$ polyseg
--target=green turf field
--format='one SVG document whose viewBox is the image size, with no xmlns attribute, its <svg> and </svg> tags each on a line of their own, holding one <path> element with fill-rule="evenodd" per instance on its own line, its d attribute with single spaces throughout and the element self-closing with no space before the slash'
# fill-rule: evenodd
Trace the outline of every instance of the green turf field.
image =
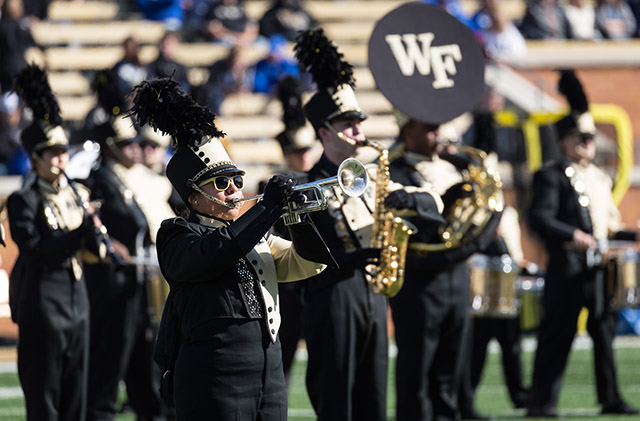
<svg viewBox="0 0 640 421">
<path fill-rule="evenodd" d="M 598 416 L 599 410 L 595 393 L 593 366 L 593 356 L 590 349 L 574 349 L 570 358 L 560 398 L 559 410 L 561 414 L 576 420 L 586 419 L 599 421 L 630 420 L 639 418 L 614 416 Z M 476 407 L 482 413 L 496 416 L 499 420 L 523 419 L 524 411 L 512 409 L 507 392 L 502 380 L 502 373 L 499 360 L 500 353 L 491 353 L 488 357 L 481 384 L 477 392 Z M 616 340 L 616 354 L 620 387 L 624 398 L 636 407 L 640 405 L 640 337 Z M 17 374 L 10 369 L 0 373 L 0 420 L 13 421 L 24 420 L 24 409 Z M 289 396 L 289 421 L 307 421 L 315 418 L 305 391 L 304 383 L 305 361 L 296 361 Z M 393 372 L 395 359 L 390 363 L 390 378 L 388 399 L 389 419 L 394 420 L 395 398 L 393 388 Z M 525 379 L 530 379 L 534 353 L 526 350 L 523 355 L 523 362 L 525 370 Z M 117 421 L 133 421 L 135 416 L 129 414 L 118 416 Z"/>
</svg>

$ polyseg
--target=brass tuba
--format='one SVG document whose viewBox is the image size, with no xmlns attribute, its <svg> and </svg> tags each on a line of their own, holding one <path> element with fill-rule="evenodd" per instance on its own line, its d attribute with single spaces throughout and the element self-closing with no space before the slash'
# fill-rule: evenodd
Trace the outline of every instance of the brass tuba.
<svg viewBox="0 0 640 421">
<path fill-rule="evenodd" d="M 395 296 L 401 290 L 404 280 L 404 268 L 409 236 L 418 231 L 413 225 L 397 216 L 385 205 L 385 199 L 388 194 L 388 188 L 390 180 L 389 163 L 389 151 L 379 145 L 368 141 L 366 146 L 371 146 L 382 152 L 378 162 L 378 166 L 376 178 L 376 190 L 373 228 L 371 238 L 371 248 L 381 248 L 380 260 L 376 266 L 368 269 L 370 273 L 369 283 L 372 285 L 374 292 L 391 297 Z"/>
<path fill-rule="evenodd" d="M 438 232 L 442 242 L 433 244 L 413 243 L 408 247 L 414 251 L 423 254 L 451 249 L 465 244 L 469 238 L 475 238 L 484 231 L 494 212 L 501 212 L 504 208 L 504 199 L 501 179 L 496 169 L 487 164 L 487 153 L 477 148 L 464 145 L 454 145 L 459 150 L 470 158 L 471 162 L 462 173 L 464 181 L 470 181 L 474 193 L 469 197 L 457 199 L 449 213 L 445 216 L 447 222 L 440 227 Z"/>
</svg>

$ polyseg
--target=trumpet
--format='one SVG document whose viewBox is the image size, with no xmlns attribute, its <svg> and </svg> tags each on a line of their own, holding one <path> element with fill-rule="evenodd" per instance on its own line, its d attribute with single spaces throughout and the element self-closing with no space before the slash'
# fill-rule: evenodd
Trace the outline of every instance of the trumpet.
<svg viewBox="0 0 640 421">
<path fill-rule="evenodd" d="M 328 200 L 324 192 L 324 188 L 331 187 L 338 185 L 344 194 L 351 197 L 358 197 L 364 193 L 368 185 L 369 179 L 364 165 L 358 160 L 354 158 L 348 158 L 341 163 L 335 176 L 293 187 L 291 191 L 303 192 L 306 197 L 305 203 L 296 203 L 289 200 L 284 208 L 285 212 L 282 217 L 286 226 L 297 224 L 301 222 L 300 215 L 312 212 L 325 210 L 328 206 Z M 263 194 L 256 195 L 234 199 L 234 204 L 250 200 L 262 200 Z"/>
</svg>

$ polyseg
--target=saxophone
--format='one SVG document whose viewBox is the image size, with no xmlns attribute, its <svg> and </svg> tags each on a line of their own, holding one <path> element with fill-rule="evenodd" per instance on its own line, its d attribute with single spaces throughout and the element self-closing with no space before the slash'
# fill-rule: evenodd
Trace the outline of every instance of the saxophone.
<svg viewBox="0 0 640 421">
<path fill-rule="evenodd" d="M 376 179 L 376 192 L 375 197 L 374 220 L 370 247 L 381 249 L 380 259 L 377 265 L 367 270 L 370 274 L 369 283 L 372 285 L 374 292 L 390 297 L 394 296 L 401 290 L 404 280 L 405 259 L 409 236 L 416 232 L 416 228 L 399 217 L 394 216 L 393 212 L 385 205 L 385 199 L 388 194 L 388 188 L 390 180 L 389 163 L 389 151 L 379 145 L 368 142 L 368 146 L 372 146 L 382 152 L 379 158 Z"/>
</svg>

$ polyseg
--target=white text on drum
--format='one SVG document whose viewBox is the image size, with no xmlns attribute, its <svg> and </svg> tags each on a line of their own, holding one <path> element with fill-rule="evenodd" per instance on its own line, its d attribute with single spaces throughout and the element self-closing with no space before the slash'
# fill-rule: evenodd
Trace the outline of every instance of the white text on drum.
<svg viewBox="0 0 640 421">
<path fill-rule="evenodd" d="M 455 86 L 454 81 L 448 77 L 449 74 L 454 75 L 457 73 L 455 62 L 463 60 L 460 48 L 458 44 L 453 44 L 438 46 L 432 46 L 431 44 L 435 37 L 433 33 L 423 33 L 421 34 L 390 34 L 385 36 L 385 40 L 389 46 L 394 57 L 401 71 L 404 76 L 412 76 L 416 68 L 421 75 L 426 76 L 430 74 L 432 69 L 434 80 L 432 85 L 434 89 L 450 88 Z M 418 41 L 422 44 L 422 48 L 418 45 Z M 402 40 L 406 46 L 405 50 Z"/>
</svg>

